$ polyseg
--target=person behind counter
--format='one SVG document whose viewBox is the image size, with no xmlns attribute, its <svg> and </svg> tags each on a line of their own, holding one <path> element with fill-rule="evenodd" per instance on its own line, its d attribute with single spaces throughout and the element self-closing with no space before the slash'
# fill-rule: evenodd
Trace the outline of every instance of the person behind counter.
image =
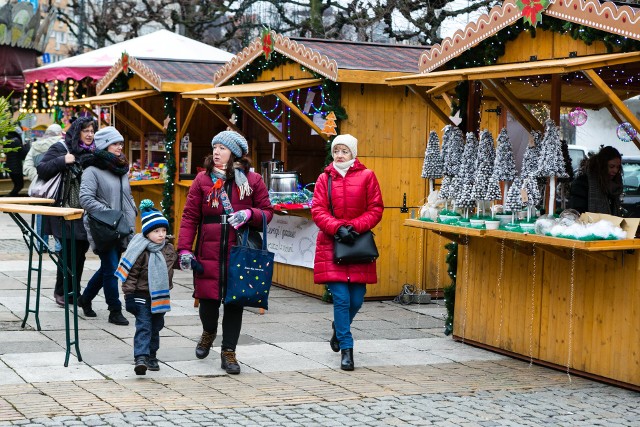
<svg viewBox="0 0 640 427">
<path fill-rule="evenodd" d="M 333 243 L 335 239 L 347 243 L 354 240 L 358 234 L 372 229 L 381 221 L 384 207 L 380 187 L 374 172 L 366 168 L 357 158 L 357 139 L 349 134 L 335 136 L 331 146 L 331 151 L 334 161 L 327 166 L 316 182 L 311 212 L 313 220 L 320 230 L 317 239 L 314 267 L 314 283 L 327 284 L 333 297 L 333 335 L 330 341 L 331 349 L 335 352 L 341 351 L 341 370 L 354 370 L 353 348 L 354 343 L 350 328 L 351 323 L 363 304 L 367 284 L 377 283 L 376 263 L 344 265 L 339 265 L 333 262 Z M 329 208 L 328 189 L 328 178 L 331 174 L 331 200 L 334 216 Z"/>
<path fill-rule="evenodd" d="M 268 191 L 260 174 L 250 172 L 250 161 L 245 156 L 248 152 L 248 144 L 243 136 L 233 131 L 223 131 L 212 139 L 213 154 L 204 161 L 206 170 L 198 174 L 190 187 L 184 208 L 179 232 L 178 249 L 180 256 L 180 269 L 185 270 L 191 269 L 191 262 L 195 257 L 202 268 L 194 272 L 194 297 L 199 300 L 199 313 L 203 328 L 203 333 L 196 347 L 196 358 L 203 359 L 207 357 L 217 333 L 220 306 L 226 286 L 226 273 L 229 268 L 229 249 L 237 241 L 237 233 L 222 223 L 226 220 L 236 230 L 245 224 L 251 227 L 262 229 L 263 212 L 268 222 L 274 217 Z M 222 323 L 222 338 L 221 367 L 229 374 L 240 374 L 240 368 L 235 352 L 242 324 L 243 306 L 225 305 Z M 191 251 L 197 235 L 195 254 Z"/>
<path fill-rule="evenodd" d="M 88 282 L 86 287 L 78 302 L 86 317 L 97 317 L 91 303 L 102 288 L 109 311 L 108 323 L 125 326 L 130 322 L 122 315 L 122 304 L 119 295 L 117 279 L 114 275 L 121 255 L 129 242 L 134 231 L 137 211 L 128 178 L 129 164 L 126 156 L 122 153 L 124 141 L 123 137 L 115 127 L 107 126 L 95 133 L 95 141 L 96 149 L 92 156 L 85 162 L 80 191 L 80 204 L 85 211 L 84 226 L 91 248 L 100 257 L 100 266 Z M 124 213 L 124 218 L 130 230 L 130 235 L 107 247 L 97 241 L 91 232 L 88 215 L 108 209 L 118 209 Z"/>
<path fill-rule="evenodd" d="M 581 213 L 588 212 L 607 214 L 621 216 L 621 197 L 623 188 L 622 179 L 621 154 L 613 146 L 605 146 L 598 153 L 586 159 L 581 163 L 578 175 L 571 184 L 569 203 L 569 207 L 574 209 Z"/>
<path fill-rule="evenodd" d="M 89 117 L 80 117 L 73 122 L 61 142 L 51 145 L 36 167 L 38 175 L 41 179 L 48 180 L 60 172 L 64 172 L 64 181 L 63 190 L 56 201 L 56 206 L 80 208 L 79 201 L 80 182 L 82 173 L 82 165 L 92 154 L 95 149 L 94 136 L 97 127 L 95 121 Z M 59 241 L 62 236 L 62 226 L 65 225 L 66 237 L 65 245 L 67 263 L 64 267 L 71 270 L 71 262 L 75 263 L 76 273 L 75 290 L 79 296 L 81 279 L 86 258 L 86 253 L 89 248 L 86 232 L 81 219 L 66 221 L 59 217 L 44 217 L 43 234 L 53 234 Z M 57 274 L 54 295 L 55 302 L 62 308 L 65 304 L 63 294 L 63 273 L 59 267 Z M 72 260 L 71 253 L 71 240 L 73 236 L 76 247 L 76 257 Z M 71 235 L 71 222 L 73 222 L 75 235 Z"/>
</svg>

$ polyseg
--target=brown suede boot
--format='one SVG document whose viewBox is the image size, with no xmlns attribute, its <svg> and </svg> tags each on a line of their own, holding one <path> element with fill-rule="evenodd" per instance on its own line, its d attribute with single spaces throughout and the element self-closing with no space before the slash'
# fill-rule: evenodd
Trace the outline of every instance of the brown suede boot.
<svg viewBox="0 0 640 427">
<path fill-rule="evenodd" d="M 229 374 L 240 374 L 240 366 L 237 360 L 235 351 L 227 350 L 223 349 L 221 353 L 221 368 L 225 370 Z"/>
<path fill-rule="evenodd" d="M 203 359 L 208 356 L 213 343 L 216 337 L 216 332 L 211 333 L 204 331 L 203 332 L 195 350 L 196 356 L 199 359 Z"/>
</svg>

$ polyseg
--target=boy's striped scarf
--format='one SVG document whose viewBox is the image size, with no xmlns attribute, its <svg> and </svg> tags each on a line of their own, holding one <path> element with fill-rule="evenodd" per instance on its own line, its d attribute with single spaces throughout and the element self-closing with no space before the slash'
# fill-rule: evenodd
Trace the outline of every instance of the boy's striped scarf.
<svg viewBox="0 0 640 427">
<path fill-rule="evenodd" d="M 121 259 L 114 275 L 124 283 L 126 281 L 132 266 L 141 254 L 146 250 L 150 252 L 148 269 L 148 277 L 149 291 L 151 299 L 151 312 L 154 314 L 167 312 L 171 310 L 170 304 L 169 277 L 166 261 L 161 251 L 165 245 L 166 241 L 161 244 L 157 244 L 150 241 L 139 232 L 133 237 Z"/>
</svg>

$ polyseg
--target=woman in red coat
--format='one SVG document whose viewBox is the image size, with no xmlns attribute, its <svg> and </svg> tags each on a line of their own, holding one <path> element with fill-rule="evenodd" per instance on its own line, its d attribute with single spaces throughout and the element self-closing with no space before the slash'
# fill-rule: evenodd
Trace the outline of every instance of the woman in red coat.
<svg viewBox="0 0 640 427">
<path fill-rule="evenodd" d="M 334 239 L 348 243 L 354 240 L 358 234 L 370 230 L 381 221 L 384 208 L 379 184 L 374 173 L 357 160 L 357 139 L 350 135 L 338 135 L 332 142 L 331 151 L 334 162 L 327 166 L 316 182 L 311 212 L 313 220 L 320 229 L 317 239 L 314 267 L 314 283 L 327 284 L 333 297 L 334 312 L 333 335 L 330 342 L 332 350 L 336 352 L 341 351 L 341 370 L 354 370 L 353 353 L 353 339 L 350 329 L 350 325 L 364 302 L 367 283 L 372 284 L 377 282 L 376 263 L 341 265 L 335 264 L 333 260 L 333 249 Z M 328 189 L 328 179 L 331 175 L 331 200 L 333 214 L 329 206 Z"/>
<path fill-rule="evenodd" d="M 200 360 L 207 357 L 217 333 L 219 311 L 229 268 L 229 249 L 235 244 L 237 237 L 236 230 L 246 224 L 250 227 L 262 230 L 263 212 L 268 222 L 272 219 L 273 213 L 267 189 L 260 175 L 249 170 L 250 162 L 245 156 L 248 152 L 248 144 L 243 136 L 234 131 L 223 131 L 212 139 L 213 154 L 205 160 L 206 170 L 197 175 L 189 190 L 183 213 L 179 233 L 178 248 L 181 270 L 191 269 L 191 260 L 196 259 L 199 263 L 194 274 L 194 297 L 199 299 L 199 314 L 204 329 L 196 348 L 196 355 Z M 239 306 L 227 305 L 224 309 L 222 324 L 223 335 L 221 357 L 223 369 L 230 374 L 240 374 L 240 369 L 235 352 L 241 328 L 243 308 Z M 192 247 L 197 235 L 195 254 Z M 234 230 L 227 225 L 223 226 L 226 221 Z"/>
</svg>

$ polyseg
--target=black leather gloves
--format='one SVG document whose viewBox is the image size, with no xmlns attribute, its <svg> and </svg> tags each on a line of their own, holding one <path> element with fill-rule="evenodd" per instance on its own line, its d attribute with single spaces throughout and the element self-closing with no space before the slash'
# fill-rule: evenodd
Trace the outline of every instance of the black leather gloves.
<svg viewBox="0 0 640 427">
<path fill-rule="evenodd" d="M 348 244 L 349 245 L 355 242 L 356 237 L 359 235 L 353 228 L 352 226 L 349 225 L 345 226 L 340 226 L 335 236 L 335 239 L 342 243 Z"/>
</svg>

